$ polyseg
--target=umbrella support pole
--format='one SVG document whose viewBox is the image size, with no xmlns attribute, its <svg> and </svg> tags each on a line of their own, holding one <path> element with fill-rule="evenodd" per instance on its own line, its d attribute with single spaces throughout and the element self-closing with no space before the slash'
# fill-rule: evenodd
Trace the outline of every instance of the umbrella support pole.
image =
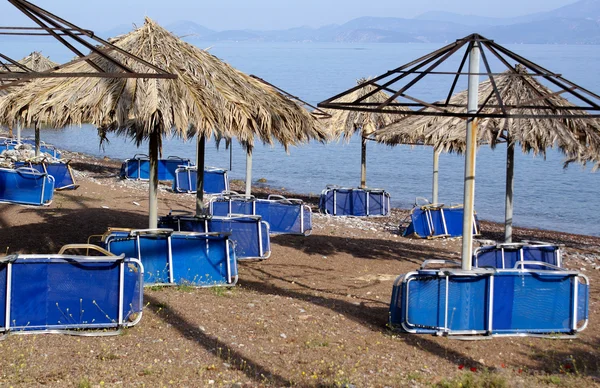
<svg viewBox="0 0 600 388">
<path fill-rule="evenodd" d="M 477 120 L 470 116 L 467 120 L 466 149 L 464 179 L 464 202 L 463 225 L 462 236 L 463 236 L 461 257 L 463 270 L 470 271 L 472 267 L 473 239 L 474 200 L 475 190 L 476 153 L 477 137 Z M 467 110 L 469 114 L 476 114 L 478 104 L 479 70 L 480 54 L 478 42 L 474 42 L 469 55 L 468 97 Z"/>
<path fill-rule="evenodd" d="M 21 125 L 19 122 L 17 125 L 17 142 L 20 146 L 21 142 Z"/>
<path fill-rule="evenodd" d="M 198 135 L 197 154 L 197 175 L 196 198 L 196 216 L 199 217 L 205 214 L 204 200 L 203 195 L 204 179 L 205 157 L 205 135 Z"/>
<path fill-rule="evenodd" d="M 362 137 L 361 140 L 361 182 L 360 187 L 362 188 L 366 188 L 366 148 L 367 146 L 366 142 L 367 142 L 366 138 Z"/>
<path fill-rule="evenodd" d="M 158 154 L 159 144 L 158 133 L 155 131 L 150 134 L 149 143 L 149 162 L 150 166 L 149 177 L 149 229 L 156 229 L 158 221 Z"/>
<path fill-rule="evenodd" d="M 439 186 L 438 180 L 439 176 L 439 152 L 434 149 L 433 154 L 433 163 L 432 186 L 432 204 L 438 204 L 439 200 L 438 198 Z"/>
<path fill-rule="evenodd" d="M 505 214 L 505 243 L 512 243 L 513 206 L 514 174 L 514 144 L 509 140 L 507 144 L 506 178 L 506 191 Z"/>
<path fill-rule="evenodd" d="M 247 149 L 246 162 L 246 168 L 245 195 L 250 197 L 251 193 L 252 170 L 252 149 L 249 145 Z"/>
<path fill-rule="evenodd" d="M 40 154 L 40 130 L 38 125 L 37 122 L 34 124 L 35 138 L 35 155 L 37 158 Z"/>
</svg>

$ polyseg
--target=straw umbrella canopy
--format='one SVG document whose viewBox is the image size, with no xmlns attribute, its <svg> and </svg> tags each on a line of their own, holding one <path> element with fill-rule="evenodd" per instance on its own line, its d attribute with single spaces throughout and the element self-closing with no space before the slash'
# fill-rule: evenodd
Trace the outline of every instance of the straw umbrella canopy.
<svg viewBox="0 0 600 388">
<path fill-rule="evenodd" d="M 149 139 L 150 172 L 150 228 L 156 228 L 157 190 L 157 163 L 162 136 L 173 134 L 185 139 L 198 134 L 200 150 L 203 152 L 205 139 L 214 136 L 225 138 L 235 137 L 244 144 L 252 146 L 256 139 L 267 144 L 280 143 L 286 147 L 302 143 L 312 139 L 325 140 L 325 135 L 310 114 L 271 88 L 235 69 L 207 52 L 185 42 L 170 33 L 146 17 L 144 25 L 130 33 L 113 39 L 113 44 L 177 76 L 175 80 L 78 78 L 34 80 L 0 101 L 0 112 L 9 121 L 17 120 L 27 124 L 37 121 L 56 127 L 74 124 L 91 123 L 105 131 L 114 130 L 132 137 L 140 144 L 145 139 Z M 79 72 L 88 68 L 88 62 L 80 61 L 57 71 Z M 198 196 L 196 207 L 197 216 L 203 212 L 202 179 L 199 179 Z M 134 70 L 140 65 L 119 54 L 114 54 Z M 108 71 L 115 65 L 99 57 L 96 63 Z M 199 158 L 198 169 L 202 173 L 204 157 L 203 153 Z"/>
<path fill-rule="evenodd" d="M 524 153 L 545 154 L 547 148 L 558 148 L 566 157 L 566 164 L 573 162 L 587 163 L 592 162 L 598 168 L 598 155 L 600 155 L 600 123 L 597 119 L 565 118 L 553 120 L 547 120 L 536 118 L 513 118 L 485 117 L 478 120 L 477 144 L 488 144 L 494 149 L 498 143 L 507 143 L 507 165 L 505 235 L 506 242 L 510 242 L 512 238 L 512 222 L 514 155 L 514 147 L 518 143 Z M 391 145 L 406 143 L 416 143 L 435 146 L 435 151 L 465 153 L 466 147 L 465 119 L 457 117 L 437 116 L 413 116 L 391 125 L 373 134 L 373 138 L 379 142 Z M 558 94 L 551 91 L 532 77 L 525 75 L 525 68 L 518 64 L 514 70 L 509 70 L 494 78 L 503 102 L 516 106 L 527 105 L 527 108 L 515 109 L 522 111 L 517 113 L 527 114 L 536 109 L 536 105 L 553 105 L 566 116 L 581 115 L 581 111 L 572 109 L 575 105 Z M 493 89 L 492 81 L 488 79 L 479 85 L 479 106 L 489 99 L 489 105 L 499 105 Z M 450 104 L 464 104 L 467 98 L 467 91 L 463 91 L 450 98 Z M 484 113 L 494 113 L 498 108 L 483 107 Z M 424 108 L 431 111 L 435 108 Z"/>
<path fill-rule="evenodd" d="M 35 51 L 30 54 L 19 61 L 18 62 L 26 67 L 30 70 L 36 72 L 44 72 L 55 68 L 60 65 L 54 62 L 47 57 L 43 56 L 41 52 Z M 36 122 L 34 126 L 35 136 L 35 149 L 36 157 L 40 152 L 40 138 L 39 127 Z M 17 141 L 20 142 L 21 140 L 21 126 L 17 126 Z M 10 128 L 10 135 L 12 138 L 12 125 Z"/>
<path fill-rule="evenodd" d="M 330 117 L 319 119 L 325 129 L 327 129 L 331 137 L 335 139 L 342 139 L 348 143 L 355 133 L 360 133 L 362 138 L 361 147 L 361 180 L 360 187 L 366 187 L 366 148 L 367 136 L 377 130 L 400 120 L 403 116 L 399 114 L 357 111 L 355 110 L 345 110 L 323 109 Z M 350 102 L 360 100 L 366 103 L 381 104 L 389 99 L 389 95 L 382 91 L 376 91 L 376 87 L 369 85 L 364 85 L 366 86 L 336 100 L 336 102 Z M 357 80 L 357 85 L 362 85 L 368 80 L 365 78 L 361 78 Z M 393 109 L 401 112 L 409 109 L 404 107 L 398 107 Z"/>
</svg>

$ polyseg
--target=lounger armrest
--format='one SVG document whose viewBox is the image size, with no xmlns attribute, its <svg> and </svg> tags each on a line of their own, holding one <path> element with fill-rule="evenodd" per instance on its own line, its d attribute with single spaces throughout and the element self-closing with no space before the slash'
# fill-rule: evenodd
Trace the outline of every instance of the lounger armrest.
<svg viewBox="0 0 600 388">
<path fill-rule="evenodd" d="M 431 259 L 429 260 L 425 260 L 422 264 L 420 268 L 420 269 L 424 269 L 429 265 L 433 264 L 444 265 L 455 265 L 459 267 L 462 265 L 458 262 L 453 260 L 435 259 Z"/>
<path fill-rule="evenodd" d="M 186 158 L 182 158 L 177 156 L 168 156 L 167 159 L 173 159 L 188 160 L 188 161 L 190 160 Z"/>
<path fill-rule="evenodd" d="M 173 229 L 163 228 L 159 228 L 157 229 L 150 229 L 132 230 L 129 232 L 130 236 L 146 235 L 150 234 L 159 235 L 169 235 L 173 233 L 174 231 Z"/>
<path fill-rule="evenodd" d="M 106 256 L 117 256 L 107 250 L 96 245 L 90 244 L 66 244 L 68 245 L 64 245 L 59 251 L 58 254 L 64 254 L 66 251 L 71 250 L 80 249 L 93 250 L 101 253 Z"/>
<path fill-rule="evenodd" d="M 415 206 L 419 207 L 429 205 L 431 205 L 431 203 L 427 198 L 423 197 L 415 197 Z"/>
<path fill-rule="evenodd" d="M 523 243 L 531 244 L 548 246 L 565 247 L 565 244 L 559 243 L 554 243 L 545 241 L 533 240 L 522 240 Z"/>
<path fill-rule="evenodd" d="M 25 173 L 30 174 L 43 176 L 41 175 L 48 175 L 33 168 L 29 167 L 20 167 L 14 170 L 18 173 Z"/>
<path fill-rule="evenodd" d="M 530 265 L 534 265 L 547 267 L 550 269 L 561 271 L 563 271 L 566 269 L 561 267 L 557 266 L 541 261 L 517 261 L 514 266 L 513 268 L 516 269 L 520 269 L 518 268 L 523 267 L 522 269 L 526 269 L 524 267 Z"/>
<path fill-rule="evenodd" d="M 133 158 L 131 159 L 136 159 L 149 158 L 149 156 L 145 154 L 135 154 Z"/>
<path fill-rule="evenodd" d="M 267 200 L 287 200 L 287 198 L 281 195 L 270 194 L 269 196 L 268 194 Z"/>
</svg>

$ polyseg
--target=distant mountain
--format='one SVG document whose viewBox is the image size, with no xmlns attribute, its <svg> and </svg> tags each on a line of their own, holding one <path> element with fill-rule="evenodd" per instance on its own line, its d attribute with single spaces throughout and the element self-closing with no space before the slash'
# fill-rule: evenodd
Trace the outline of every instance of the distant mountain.
<svg viewBox="0 0 600 388">
<path fill-rule="evenodd" d="M 191 21 L 184 20 L 172 23 L 166 26 L 167 31 L 168 30 L 177 36 L 182 37 L 191 37 L 195 39 L 203 38 L 211 35 L 215 33 L 216 31 L 207 28 Z"/>
<path fill-rule="evenodd" d="M 476 32 L 502 43 L 600 44 L 600 0 L 581 0 L 574 3 L 550 11 L 509 18 L 484 17 L 447 12 L 428 12 L 411 19 L 388 17 L 362 17 L 351 20 L 341 25 L 331 25 L 315 28 L 305 26 L 281 30 L 258 31 L 254 30 L 236 30 L 218 31 L 212 30 L 191 21 L 180 21 L 166 26 L 167 29 L 189 41 L 200 41 L 204 44 L 219 41 L 313 42 L 377 42 L 381 43 L 396 42 L 406 43 L 419 42 L 446 43 Z M 120 26 L 99 35 L 105 37 L 114 36 L 131 31 L 132 26 Z"/>
</svg>

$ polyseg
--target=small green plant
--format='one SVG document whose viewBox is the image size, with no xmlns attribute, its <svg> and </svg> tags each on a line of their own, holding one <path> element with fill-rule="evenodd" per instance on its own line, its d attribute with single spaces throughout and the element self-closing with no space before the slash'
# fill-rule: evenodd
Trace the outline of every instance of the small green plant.
<svg viewBox="0 0 600 388">
<path fill-rule="evenodd" d="M 149 286 L 145 288 L 148 289 L 152 291 L 160 291 L 164 290 L 165 287 L 164 286 L 156 285 L 151 285 L 153 286 Z"/>
<path fill-rule="evenodd" d="M 178 284 L 177 289 L 178 291 L 187 292 L 191 292 L 196 289 L 191 284 L 185 283 L 183 283 L 179 285 Z"/>
<path fill-rule="evenodd" d="M 542 380 L 542 381 L 549 385 L 555 385 L 559 386 L 563 385 L 563 382 L 561 378 L 557 376 L 551 375 L 543 377 Z"/>
<path fill-rule="evenodd" d="M 87 377 L 82 377 L 78 383 L 78 388 L 91 388 L 92 385 Z"/>
<path fill-rule="evenodd" d="M 506 379 L 502 376 L 496 373 L 490 373 L 487 369 L 479 373 L 467 372 L 453 379 L 447 380 L 443 380 L 437 384 L 437 387 L 446 388 L 473 388 L 477 387 L 494 388 L 503 388 L 508 386 Z"/>
</svg>

